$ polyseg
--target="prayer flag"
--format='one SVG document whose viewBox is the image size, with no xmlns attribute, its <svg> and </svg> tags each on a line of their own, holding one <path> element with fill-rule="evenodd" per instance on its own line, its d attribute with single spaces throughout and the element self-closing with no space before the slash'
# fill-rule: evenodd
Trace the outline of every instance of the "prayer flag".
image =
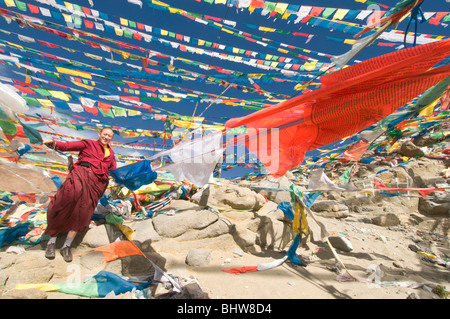
<svg viewBox="0 0 450 319">
<path fill-rule="evenodd" d="M 359 159 L 366 150 L 370 145 L 370 143 L 361 140 L 358 143 L 351 146 L 345 151 L 344 151 L 343 155 L 344 159 L 351 161 L 358 161 Z"/>
<path fill-rule="evenodd" d="M 202 187 L 209 182 L 212 176 L 214 169 L 222 158 L 223 154 L 222 132 L 220 131 L 193 139 L 186 142 L 180 143 L 171 149 L 159 153 L 150 158 L 150 160 L 167 155 L 172 159 L 173 164 L 167 165 L 160 168 L 160 170 L 168 170 L 179 180 L 187 179 L 197 186 Z"/>
<path fill-rule="evenodd" d="M 94 252 L 99 252 L 103 253 L 104 257 L 104 262 L 112 261 L 123 257 L 135 255 L 141 255 L 146 257 L 144 253 L 131 241 L 125 241 L 120 241 L 114 242 L 110 244 L 98 247 L 91 251 L 75 255 L 73 256 L 80 256 Z"/>
<path fill-rule="evenodd" d="M 50 283 L 32 284 L 17 284 L 15 289 L 31 289 L 31 288 L 43 290 L 49 292 L 54 292 L 54 291 L 86 297 L 99 297 L 103 298 L 113 291 L 116 295 L 132 291 L 134 289 L 141 290 L 149 286 L 152 282 L 152 281 L 139 285 L 134 284 L 113 273 L 106 271 L 100 271 L 97 275 L 93 276 L 89 281 L 81 283 L 56 283 L 48 284 Z"/>
<path fill-rule="evenodd" d="M 375 180 L 374 181 L 374 186 L 376 186 L 378 190 L 387 191 L 406 191 L 415 190 L 419 192 L 422 196 L 424 198 L 429 194 L 436 191 L 443 191 L 446 189 L 442 188 L 394 188 L 386 187 L 382 182 Z"/>
<path fill-rule="evenodd" d="M 297 167 L 303 162 L 305 152 L 332 143 L 366 128 L 387 116 L 415 97 L 434 85 L 450 74 L 450 65 L 432 68 L 437 63 L 447 56 L 450 51 L 450 38 L 398 51 L 361 62 L 322 77 L 322 88 L 312 91 L 243 117 L 228 120 L 224 126 L 229 129 L 243 125 L 254 130 L 244 136 L 240 136 L 236 140 L 248 147 L 250 151 L 256 154 L 274 177 L 283 176 L 287 170 Z M 275 159 L 278 165 L 267 167 Z M 265 143 L 259 142 L 265 137 Z"/>
<path fill-rule="evenodd" d="M 125 186 L 129 189 L 133 191 L 139 189 L 141 186 L 150 184 L 157 179 L 157 173 L 152 170 L 151 165 L 151 161 L 147 160 L 145 160 L 121 167 L 110 171 L 110 174 L 114 179 L 117 183 Z"/>
</svg>

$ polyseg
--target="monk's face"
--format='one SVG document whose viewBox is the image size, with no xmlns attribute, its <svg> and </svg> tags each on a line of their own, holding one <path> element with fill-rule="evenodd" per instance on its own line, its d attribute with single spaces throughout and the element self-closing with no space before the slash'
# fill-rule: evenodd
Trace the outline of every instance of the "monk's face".
<svg viewBox="0 0 450 319">
<path fill-rule="evenodd" d="M 103 145 L 107 145 L 112 139 L 114 135 L 114 132 L 110 129 L 103 129 L 103 130 L 99 132 L 99 142 Z"/>
</svg>

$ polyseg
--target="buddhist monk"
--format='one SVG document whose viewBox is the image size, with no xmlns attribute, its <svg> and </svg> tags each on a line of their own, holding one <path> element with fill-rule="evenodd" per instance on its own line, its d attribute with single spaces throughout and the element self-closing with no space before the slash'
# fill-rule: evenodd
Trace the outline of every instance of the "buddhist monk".
<svg viewBox="0 0 450 319">
<path fill-rule="evenodd" d="M 55 245 L 57 236 L 61 234 L 67 233 L 66 239 L 60 252 L 66 262 L 72 262 L 71 244 L 77 233 L 84 231 L 89 224 L 92 216 L 100 198 L 102 197 L 107 188 L 109 181 L 109 171 L 116 168 L 116 162 L 114 153 L 109 144 L 115 134 L 111 128 L 103 128 L 99 133 L 99 140 L 94 140 L 84 139 L 79 141 L 63 142 L 47 139 L 42 140 L 44 144 L 58 151 L 70 151 L 79 152 L 78 161 L 73 164 L 66 179 L 50 202 L 47 211 L 47 227 L 44 233 L 51 237 L 47 244 L 45 256 L 49 259 L 55 259 Z"/>
</svg>

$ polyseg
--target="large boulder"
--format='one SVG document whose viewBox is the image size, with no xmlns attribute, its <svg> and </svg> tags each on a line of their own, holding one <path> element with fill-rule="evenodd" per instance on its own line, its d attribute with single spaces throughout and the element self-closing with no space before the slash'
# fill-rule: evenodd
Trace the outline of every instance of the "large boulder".
<svg viewBox="0 0 450 319">
<path fill-rule="evenodd" d="M 184 241 L 192 241 L 202 239 L 219 237 L 219 236 L 230 233 L 231 229 L 230 225 L 222 219 L 218 219 L 217 221 L 211 224 L 204 228 L 200 229 L 189 229 L 183 234 L 178 237 L 177 236 L 177 240 Z"/>
<path fill-rule="evenodd" d="M 211 254 L 208 250 L 196 249 L 191 249 L 188 253 L 184 262 L 188 265 L 193 267 L 200 266 L 207 266 L 209 263 L 211 259 Z"/>
<path fill-rule="evenodd" d="M 286 176 L 282 176 L 281 178 L 275 179 L 271 177 L 267 178 L 267 179 L 260 182 L 259 186 L 268 188 L 260 190 L 260 194 L 264 196 L 269 200 L 274 202 L 278 204 L 284 201 L 290 201 L 290 196 L 289 187 L 291 186 L 291 182 L 289 180 Z M 285 191 L 271 190 L 271 188 L 278 189 L 285 189 Z"/>
<path fill-rule="evenodd" d="M 413 140 L 413 142 L 416 146 L 420 147 L 429 146 L 439 142 L 440 141 L 444 139 L 443 136 L 422 135 L 421 135 Z"/>
<path fill-rule="evenodd" d="M 323 216 L 331 218 L 345 218 L 349 216 L 349 211 L 348 207 L 344 204 L 338 201 L 332 200 L 323 200 L 321 201 L 316 201 L 311 207 L 312 210 L 316 212 L 321 214 Z"/>
<path fill-rule="evenodd" d="M 142 245 L 146 244 L 150 244 L 157 241 L 161 240 L 162 238 L 156 231 L 153 224 L 153 220 L 151 219 L 147 219 L 141 221 L 135 222 L 133 226 L 135 234 L 133 238 L 134 241 L 138 242 Z"/>
<path fill-rule="evenodd" d="M 380 179 L 383 184 L 388 187 L 397 188 L 405 188 L 410 187 L 414 183 L 412 178 L 403 167 L 394 167 L 380 173 L 376 175 L 376 178 Z"/>
<path fill-rule="evenodd" d="M 282 210 L 277 207 L 276 203 L 269 201 L 263 208 L 258 211 L 254 219 L 258 221 L 258 223 L 249 223 L 248 229 L 253 230 L 257 233 L 257 243 L 261 248 L 270 249 L 285 249 L 289 242 L 293 239 L 295 234 L 292 230 L 292 221 L 284 214 Z"/>
<path fill-rule="evenodd" d="M 424 151 L 419 147 L 414 144 L 414 143 L 410 141 L 407 141 L 403 143 L 400 149 L 400 154 L 401 156 L 412 157 L 420 157 L 425 155 Z"/>
<path fill-rule="evenodd" d="M 379 226 L 395 226 L 400 224 L 400 220 L 398 216 L 396 214 L 390 213 L 382 213 L 372 218 L 372 223 Z"/>
<path fill-rule="evenodd" d="M 425 188 L 432 187 L 430 188 L 439 187 L 440 184 L 447 183 L 447 180 L 441 176 L 441 172 L 449 165 L 442 162 L 431 159 L 420 158 L 420 160 L 413 161 L 405 166 L 409 175 L 412 177 L 414 183 L 413 187 Z"/>
<path fill-rule="evenodd" d="M 201 210 L 187 210 L 171 214 L 159 214 L 152 219 L 154 228 L 156 232 L 159 236 L 172 238 L 177 237 L 185 233 L 190 229 L 195 229 L 200 230 L 218 221 L 218 215 L 206 209 Z"/>
<path fill-rule="evenodd" d="M 29 288 L 31 289 L 13 289 L 8 291 L 1 296 L 0 299 L 47 299 L 47 294 L 45 291 L 33 288 Z"/>
<path fill-rule="evenodd" d="M 437 191 L 432 194 L 434 195 L 429 195 L 425 198 L 420 198 L 419 203 L 419 210 L 422 214 L 429 215 L 433 215 L 450 216 L 450 194 L 445 192 Z"/>
<path fill-rule="evenodd" d="M 84 235 L 82 239 L 81 244 L 93 248 L 95 248 L 106 245 L 112 242 L 111 238 L 118 237 L 122 237 L 121 232 L 113 226 L 108 224 L 102 224 L 98 226 L 91 226 L 88 230 Z"/>
<path fill-rule="evenodd" d="M 202 206 L 211 206 L 218 209 L 223 210 L 235 209 L 238 210 L 248 210 L 257 211 L 265 204 L 265 200 L 263 196 L 247 188 L 231 185 L 223 186 L 213 185 L 209 185 L 192 196 L 191 201 Z"/>
<path fill-rule="evenodd" d="M 15 288 L 17 284 L 27 284 L 49 282 L 54 274 L 53 264 L 52 261 L 42 257 L 44 252 L 40 251 L 28 251 L 28 252 L 17 257 L 14 264 L 14 267 L 10 267 L 2 270 L 2 276 L 0 276 L 0 284 L 6 288 L 7 290 Z"/>
</svg>

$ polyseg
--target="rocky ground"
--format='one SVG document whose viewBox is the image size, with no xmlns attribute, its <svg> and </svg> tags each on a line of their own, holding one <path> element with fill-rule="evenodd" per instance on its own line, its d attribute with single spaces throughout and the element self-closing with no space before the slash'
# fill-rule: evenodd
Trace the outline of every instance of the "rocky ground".
<svg viewBox="0 0 450 319">
<path fill-rule="evenodd" d="M 140 220 L 125 220 L 123 224 L 134 231 L 134 241 L 147 257 L 162 269 L 184 289 L 177 293 L 169 282 L 156 282 L 145 290 L 110 296 L 108 298 L 143 298 L 226 299 L 231 298 L 270 299 L 334 299 L 338 298 L 371 299 L 401 299 L 410 298 L 433 299 L 445 298 L 449 288 L 450 251 L 448 241 L 450 198 L 448 190 L 436 191 L 423 198 L 417 191 L 401 192 L 401 196 L 392 197 L 377 190 L 367 192 L 355 191 L 323 191 L 311 208 L 317 220 L 325 226 L 330 236 L 330 240 L 345 268 L 337 262 L 329 246 L 321 237 L 321 230 L 317 223 L 309 217 L 310 236 L 304 237 L 297 253 L 307 266 L 299 266 L 287 260 L 279 266 L 268 270 L 234 274 L 222 271 L 236 267 L 255 266 L 283 258 L 294 237 L 291 220 L 277 207 L 280 202 L 291 200 L 288 189 L 293 181 L 306 191 L 309 182 L 293 174 L 289 174 L 278 180 L 266 179 L 251 182 L 243 181 L 237 186 L 225 180 L 196 191 L 190 200 L 174 199 L 151 218 Z M 103 269 L 127 278 L 152 278 L 156 270 L 144 256 L 129 256 L 105 263 L 101 253 L 93 253 L 74 257 L 73 263 L 66 263 L 58 253 L 54 261 L 44 258 L 44 242 L 34 245 L 15 245 L 3 247 L 0 253 L 0 298 L 85 298 L 73 295 L 32 289 L 20 290 L 15 288 L 17 284 L 44 283 L 81 282 Z M 388 187 L 406 187 L 400 183 L 408 182 L 408 187 L 425 188 L 449 187 L 449 179 L 444 175 L 449 166 L 449 160 L 421 157 L 401 166 L 388 161 L 356 167 L 352 182 L 359 189 L 365 189 L 374 180 L 378 180 Z M 75 240 L 73 254 L 85 252 L 117 240 L 126 239 L 120 229 L 110 223 L 100 221 Z M 332 175 L 339 175 L 350 167 L 342 164 Z M 62 237 L 56 247 L 64 242 Z"/>
</svg>

